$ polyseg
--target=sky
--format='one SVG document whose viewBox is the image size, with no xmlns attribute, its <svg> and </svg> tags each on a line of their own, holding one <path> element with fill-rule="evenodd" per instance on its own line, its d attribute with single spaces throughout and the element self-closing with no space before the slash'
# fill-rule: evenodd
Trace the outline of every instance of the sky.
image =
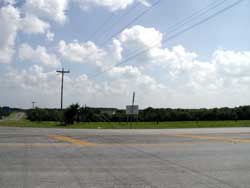
<svg viewBox="0 0 250 188">
<path fill-rule="evenodd" d="M 63 67 L 71 73 L 65 75 L 64 90 L 64 107 L 74 103 L 96 107 L 113 107 L 122 108 L 131 103 L 133 90 L 136 92 L 136 103 L 142 108 L 151 107 L 174 108 L 196 108 L 231 107 L 250 104 L 250 10 L 250 0 L 191 0 L 187 1 L 181 0 L 55 0 L 0 0 L 0 106 L 7 106 L 25 108 L 30 108 L 35 100 L 37 107 L 50 108 L 60 107 L 60 92 L 61 76 L 55 72 Z"/>
</svg>

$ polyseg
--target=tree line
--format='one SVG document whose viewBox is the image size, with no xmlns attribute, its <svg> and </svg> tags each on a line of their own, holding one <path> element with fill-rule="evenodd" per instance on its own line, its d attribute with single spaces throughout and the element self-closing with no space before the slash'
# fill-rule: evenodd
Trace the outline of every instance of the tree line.
<svg viewBox="0 0 250 188">
<path fill-rule="evenodd" d="M 8 107 L 0 107 L 0 119 L 2 119 L 4 117 L 8 116 L 11 112 L 12 110 Z"/>
<path fill-rule="evenodd" d="M 230 108 L 224 107 L 226 108 L 198 109 L 182 109 L 160 108 L 154 108 L 150 107 L 143 110 L 140 110 L 138 118 L 135 118 L 139 121 L 151 122 L 153 121 L 157 122 L 170 121 L 191 121 L 224 120 L 250 120 L 250 106 L 239 106 L 241 107 Z M 75 122 L 126 122 L 127 120 L 126 111 L 112 108 L 100 108 L 82 107 L 78 104 L 72 104 L 67 108 L 62 111 L 58 109 L 41 109 L 39 108 L 27 110 L 27 118 L 32 121 L 61 121 L 67 124 L 72 124 Z"/>
</svg>

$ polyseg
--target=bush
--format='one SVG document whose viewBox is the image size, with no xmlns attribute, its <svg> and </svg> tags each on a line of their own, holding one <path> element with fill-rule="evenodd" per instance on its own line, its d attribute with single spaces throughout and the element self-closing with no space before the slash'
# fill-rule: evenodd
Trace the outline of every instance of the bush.
<svg viewBox="0 0 250 188">
<path fill-rule="evenodd" d="M 34 108 L 36 109 L 31 109 L 26 112 L 27 116 L 27 119 L 31 121 L 61 121 L 62 119 L 62 114 L 59 110 L 55 109 L 46 109 Z"/>
<path fill-rule="evenodd" d="M 74 124 L 74 122 L 79 120 L 79 116 L 80 108 L 79 104 L 73 104 L 69 106 L 64 112 L 64 122 L 67 126 L 68 125 Z"/>
</svg>

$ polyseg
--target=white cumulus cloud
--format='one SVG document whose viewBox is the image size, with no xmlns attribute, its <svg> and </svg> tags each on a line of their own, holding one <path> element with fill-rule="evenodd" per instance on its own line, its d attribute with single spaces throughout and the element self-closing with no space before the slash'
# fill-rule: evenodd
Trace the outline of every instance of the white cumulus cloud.
<svg viewBox="0 0 250 188">
<path fill-rule="evenodd" d="M 84 9 L 89 9 L 89 7 L 94 6 L 100 6 L 105 7 L 111 10 L 111 11 L 115 11 L 125 9 L 129 6 L 136 2 L 139 2 L 146 6 L 150 6 L 150 5 L 147 0 L 114 0 L 73 0 L 79 3 L 82 7 Z"/>
<path fill-rule="evenodd" d="M 50 24 L 44 21 L 33 15 L 29 14 L 28 14 L 22 19 L 21 23 L 21 27 L 20 25 L 22 31 L 23 31 L 30 34 L 35 33 L 44 33 L 50 28 Z"/>
<path fill-rule="evenodd" d="M 220 74 L 227 75 L 225 76 L 242 77 L 249 77 L 250 75 L 250 51 L 245 51 L 239 52 L 223 50 L 216 50 L 213 56 L 213 62 L 215 65 Z"/>
<path fill-rule="evenodd" d="M 130 28 L 126 29 L 121 33 L 119 37 L 118 37 L 121 42 L 131 46 L 140 47 L 151 47 L 149 48 L 156 47 L 161 47 L 162 44 L 163 34 L 154 28 L 146 28 L 140 25 L 137 25 Z"/>
<path fill-rule="evenodd" d="M 55 54 L 51 53 L 48 53 L 46 48 L 42 46 L 37 46 L 36 50 L 35 48 L 34 50 L 30 45 L 26 44 L 22 44 L 19 49 L 19 58 L 23 61 L 29 61 L 34 62 L 38 61 L 42 63 L 44 65 L 48 67 L 57 67 L 60 65 L 60 61 Z"/>
<path fill-rule="evenodd" d="M 60 41 L 58 46 L 59 52 L 62 56 L 64 58 L 69 61 L 77 63 L 81 63 L 86 64 L 86 63 L 91 64 L 94 66 L 102 66 L 104 57 L 106 56 L 106 52 L 103 50 L 97 47 L 93 42 L 79 43 L 78 41 L 74 41 L 70 43 L 66 43 L 65 41 Z"/>
<path fill-rule="evenodd" d="M 17 9 L 10 5 L 8 6 L 7 6 L 0 8 L 0 26 L 1 30 L 0 39 L 0 63 L 10 63 L 13 55 L 15 51 L 14 49 L 15 47 L 15 41 L 19 25 L 20 17 L 20 13 Z"/>
<path fill-rule="evenodd" d="M 65 105 L 75 102 L 97 106 L 112 106 L 123 107 L 130 102 L 130 95 L 135 90 L 138 96 L 137 102 L 140 106 L 177 107 L 189 108 L 198 107 L 231 106 L 249 104 L 250 86 L 250 51 L 237 51 L 220 49 L 215 51 L 207 61 L 200 60 L 199 54 L 186 48 L 182 45 L 177 45 L 167 49 L 163 44 L 164 34 L 154 28 L 148 28 L 141 26 L 135 26 L 126 29 L 118 36 L 111 41 L 109 45 L 101 48 L 93 42 L 80 42 L 76 40 L 71 42 L 66 42 L 62 39 L 58 44 L 58 54 L 69 63 L 86 64 L 92 68 L 98 67 L 97 73 L 107 69 L 109 70 L 101 75 L 99 80 L 86 74 L 76 75 L 73 72 L 65 77 Z M 38 96 L 44 106 L 55 107 L 57 103 L 59 92 L 60 77 L 56 76 L 55 71 L 47 72 L 43 65 L 54 67 L 60 65 L 60 61 L 56 55 L 43 46 L 38 46 L 34 48 L 25 43 L 20 46 L 19 51 L 19 58 L 23 61 L 41 62 L 40 66 L 34 65 L 27 69 L 10 69 L 0 76 L 0 88 L 8 88 L 0 96 L 0 100 L 4 101 L 4 97 L 11 91 L 13 93 L 20 93 L 20 101 L 25 101 L 27 97 L 34 95 Z M 122 62 L 128 58 L 130 53 L 142 49 L 149 49 L 144 53 L 136 56 L 129 61 L 109 69 L 110 66 Z M 9 102 L 14 101 L 16 96 L 10 93 Z"/>
<path fill-rule="evenodd" d="M 68 7 L 68 0 L 26 0 L 26 2 L 24 6 L 25 11 L 28 13 L 30 13 L 46 19 L 55 21 L 59 23 L 63 23 L 65 22 L 67 17 L 66 15 L 66 11 Z"/>
</svg>

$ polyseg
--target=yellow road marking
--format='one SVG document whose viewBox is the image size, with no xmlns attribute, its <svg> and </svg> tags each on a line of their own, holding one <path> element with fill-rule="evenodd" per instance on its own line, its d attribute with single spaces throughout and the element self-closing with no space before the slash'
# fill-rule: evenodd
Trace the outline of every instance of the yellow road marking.
<svg viewBox="0 0 250 188">
<path fill-rule="evenodd" d="M 250 143 L 250 139 L 226 138 L 228 137 L 216 136 L 201 135 L 191 134 L 167 134 L 167 136 L 177 137 L 190 138 L 201 140 L 204 140 L 202 141 L 191 142 L 187 141 L 180 142 L 182 141 L 163 143 L 94 143 L 69 137 L 60 135 L 51 134 L 49 137 L 56 140 L 67 142 L 68 143 L 0 143 L 0 147 L 25 147 L 29 146 L 34 147 L 52 147 L 50 146 L 66 147 L 70 145 L 68 144 L 73 144 L 77 146 L 88 146 L 109 147 L 160 147 L 183 146 L 199 144 L 205 144 L 210 142 L 208 141 L 218 141 L 232 143 Z"/>
<path fill-rule="evenodd" d="M 87 145 L 88 146 L 105 147 L 163 147 L 182 146 L 186 145 L 185 146 L 197 144 L 201 144 L 210 143 L 207 141 L 203 141 L 201 142 L 182 142 L 176 143 L 178 142 L 170 143 L 147 143 L 145 144 L 141 143 L 135 144 L 137 143 L 132 144 L 134 143 L 125 144 L 127 143 L 122 144 L 118 143 L 111 144 L 107 143 L 94 144 L 92 142 L 91 145 Z M 72 143 L 0 143 L 0 147 L 32 147 L 36 148 L 43 147 L 53 147 L 51 146 L 58 147 L 67 147 Z M 82 146 L 86 146 L 86 145 L 80 145 Z"/>
<path fill-rule="evenodd" d="M 200 144 L 208 143 L 208 141 L 203 141 L 201 142 L 181 142 L 165 143 L 144 143 L 146 144 L 142 143 L 118 143 L 104 144 L 106 143 L 102 144 L 98 144 L 97 146 L 104 147 L 123 147 L 121 146 L 130 147 L 159 147 L 176 146 L 182 146 L 186 145 L 185 146 L 189 145 Z"/>
<path fill-rule="evenodd" d="M 70 137 L 58 135 L 49 135 L 49 137 L 57 140 L 62 141 L 68 142 L 78 146 L 93 146 L 97 144 L 93 143 L 77 139 L 72 138 Z"/>
<path fill-rule="evenodd" d="M 153 147 L 162 146 L 160 147 L 167 146 L 176 146 L 191 145 L 196 144 L 207 143 L 207 141 L 197 142 L 183 142 L 165 143 L 94 143 L 81 140 L 72 138 L 70 137 L 59 135 L 49 135 L 49 137 L 57 140 L 62 141 L 68 142 L 75 145 L 82 146 L 89 146 L 106 147 L 123 147 L 121 146 L 128 147 Z"/>
<path fill-rule="evenodd" d="M 250 143 L 250 139 L 241 139 L 229 138 L 218 136 L 211 136 L 201 135 L 185 134 L 176 134 L 171 136 L 182 137 L 187 138 L 200 139 L 205 140 L 220 141 L 234 143 Z"/>
<path fill-rule="evenodd" d="M 109 147 L 120 147 L 124 146 L 131 147 L 142 147 L 149 146 L 147 147 L 167 146 L 176 146 L 191 145 L 205 143 L 209 143 L 208 141 L 219 141 L 231 143 L 250 143 L 250 139 L 245 139 L 229 138 L 218 136 L 197 135 L 192 134 L 168 134 L 168 136 L 177 137 L 190 138 L 202 140 L 206 140 L 207 141 L 198 142 L 184 142 L 164 143 L 94 143 L 69 137 L 60 135 L 49 135 L 49 137 L 57 140 L 66 142 L 79 146 L 90 146 Z"/>
</svg>

